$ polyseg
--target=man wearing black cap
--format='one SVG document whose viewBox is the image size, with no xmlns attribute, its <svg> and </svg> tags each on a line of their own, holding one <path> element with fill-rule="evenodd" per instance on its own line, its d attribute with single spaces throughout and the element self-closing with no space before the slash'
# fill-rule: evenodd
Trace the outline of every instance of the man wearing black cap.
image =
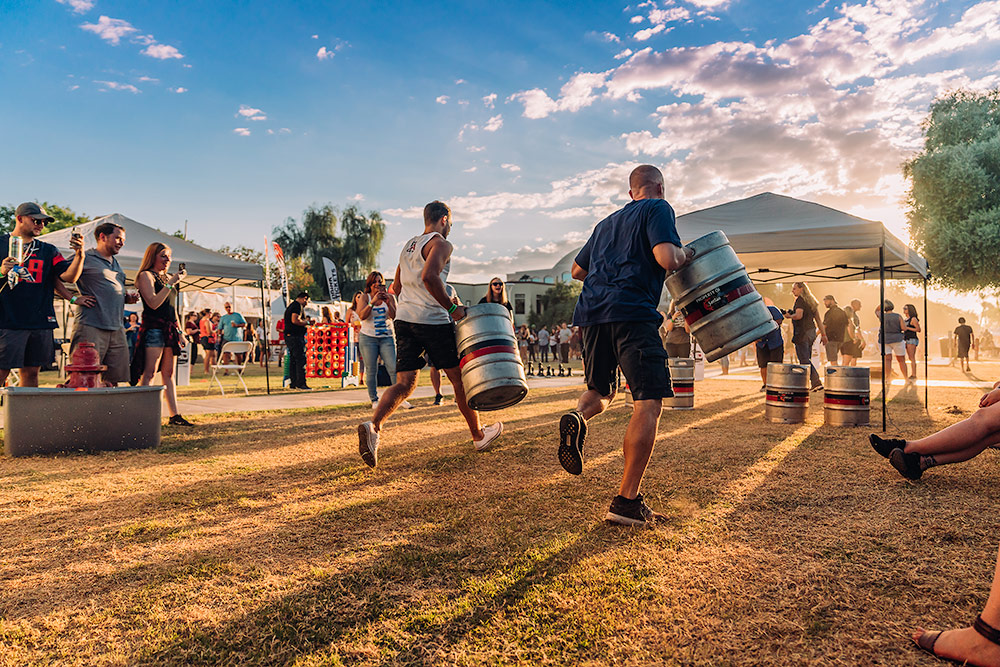
<svg viewBox="0 0 1000 667">
<path fill-rule="evenodd" d="M 64 258 L 56 247 L 37 239 L 47 223 L 54 220 L 38 204 L 27 202 L 18 206 L 15 212 L 15 225 L 11 234 L 0 236 L 0 252 L 4 258 L 0 264 L 0 350 L 0 385 L 4 384 L 11 368 L 19 368 L 21 387 L 38 387 L 38 369 L 53 357 L 53 342 L 52 331 L 57 324 L 53 307 L 53 294 L 57 281 L 75 282 L 81 274 L 83 263 L 83 245 L 81 237 L 74 235 L 69 242 L 75 254 L 71 261 Z M 20 264 L 10 253 L 12 237 L 23 244 Z M 12 269 L 20 279 L 10 280 Z"/>
<path fill-rule="evenodd" d="M 834 295 L 825 295 L 822 301 L 827 309 L 823 319 L 824 328 L 827 334 L 826 353 L 829 364 L 834 366 L 838 365 L 840 351 L 847 337 L 848 321 L 847 315 L 837 303 Z"/>
</svg>

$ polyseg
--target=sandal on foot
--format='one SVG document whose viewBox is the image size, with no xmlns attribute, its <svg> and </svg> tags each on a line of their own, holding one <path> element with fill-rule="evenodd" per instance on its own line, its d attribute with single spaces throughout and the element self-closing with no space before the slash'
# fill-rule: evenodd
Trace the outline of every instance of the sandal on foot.
<svg viewBox="0 0 1000 667">
<path fill-rule="evenodd" d="M 913 639 L 919 648 L 939 658 L 948 660 L 957 664 L 966 664 L 967 661 L 962 661 L 944 658 L 935 652 L 934 647 L 938 639 L 943 631 L 923 631 L 921 634 Z M 1000 631 L 990 625 L 981 619 L 981 615 L 977 615 L 972 627 L 979 634 L 984 638 L 994 644 L 1000 646 Z"/>
</svg>

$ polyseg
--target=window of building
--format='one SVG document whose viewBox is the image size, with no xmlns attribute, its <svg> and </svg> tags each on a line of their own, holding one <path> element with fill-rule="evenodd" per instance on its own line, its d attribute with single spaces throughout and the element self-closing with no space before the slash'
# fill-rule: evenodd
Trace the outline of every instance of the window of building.
<svg viewBox="0 0 1000 667">
<path fill-rule="evenodd" d="M 514 294 L 514 310 L 515 314 L 519 315 L 523 315 L 525 312 L 525 294 Z"/>
<path fill-rule="evenodd" d="M 544 283 L 549 284 L 554 284 L 555 280 L 552 276 L 545 276 L 544 281 Z"/>
<path fill-rule="evenodd" d="M 571 281 L 572 280 L 572 276 L 570 272 L 564 272 L 562 275 L 561 279 L 562 281 L 567 283 Z"/>
<path fill-rule="evenodd" d="M 536 295 L 535 307 L 535 311 L 538 315 L 542 313 L 542 299 L 540 295 Z"/>
</svg>

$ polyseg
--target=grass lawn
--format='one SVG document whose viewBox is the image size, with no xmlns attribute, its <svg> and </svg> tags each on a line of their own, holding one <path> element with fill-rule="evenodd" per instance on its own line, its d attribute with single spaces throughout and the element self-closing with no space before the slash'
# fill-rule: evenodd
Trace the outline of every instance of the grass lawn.
<svg viewBox="0 0 1000 667">
<path fill-rule="evenodd" d="M 821 395 L 814 394 L 806 424 L 767 424 L 757 382 L 711 379 L 696 385 L 696 410 L 665 412 L 644 489 L 648 502 L 670 518 L 656 530 L 621 529 L 601 521 L 621 476 L 620 443 L 631 410 L 622 400 L 590 423 L 583 476 L 567 476 L 555 458 L 557 417 L 575 404 L 578 388 L 534 390 L 524 402 L 501 413 L 506 429 L 496 450 L 478 455 L 453 404 L 433 409 L 426 398 L 391 419 L 384 434 L 378 470 L 368 470 L 357 454 L 356 425 L 370 414 L 359 407 L 196 417 L 193 430 L 166 429 L 158 451 L 0 460 L 0 664 L 134 665 L 546 664 L 699 665 L 938 665 L 911 646 L 907 633 L 917 625 L 936 628 L 968 624 L 986 600 L 998 542 L 986 492 L 996 484 L 996 452 L 990 450 L 969 463 L 930 470 L 919 483 L 908 483 L 869 448 L 866 429 L 824 427 Z M 980 396 L 976 390 L 931 387 L 932 408 L 925 413 L 915 390 L 892 388 L 889 432 L 916 436 L 966 417 Z M 974 364 L 980 377 L 1000 376 L 1000 364 Z M 956 369 L 931 369 L 935 379 L 961 378 Z"/>
</svg>

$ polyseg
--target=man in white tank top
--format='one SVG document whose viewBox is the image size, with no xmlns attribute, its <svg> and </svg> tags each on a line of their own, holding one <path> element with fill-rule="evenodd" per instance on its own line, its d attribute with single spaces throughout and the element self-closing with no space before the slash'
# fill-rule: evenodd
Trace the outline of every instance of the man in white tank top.
<svg viewBox="0 0 1000 667">
<path fill-rule="evenodd" d="M 391 288 L 397 299 L 396 316 L 394 320 L 397 352 L 396 383 L 385 391 L 375 408 L 372 420 L 359 425 L 359 451 L 367 466 L 376 467 L 381 428 L 385 421 L 415 389 L 418 371 L 426 364 L 422 354 L 426 353 L 434 367 L 445 373 L 454 388 L 456 403 L 467 422 L 477 451 L 487 451 L 503 431 L 501 422 L 482 428 L 478 413 L 468 406 L 461 378 L 454 323 L 465 316 L 465 307 L 449 298 L 446 285 L 453 245 L 446 240 L 451 228 L 451 212 L 447 205 L 435 200 L 424 207 L 424 233 L 405 242 Z"/>
</svg>

